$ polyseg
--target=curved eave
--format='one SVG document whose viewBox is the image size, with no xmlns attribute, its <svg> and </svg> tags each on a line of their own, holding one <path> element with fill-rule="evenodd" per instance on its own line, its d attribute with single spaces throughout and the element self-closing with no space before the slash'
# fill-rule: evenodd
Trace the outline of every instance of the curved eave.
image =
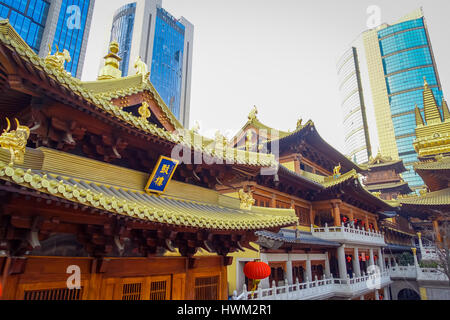
<svg viewBox="0 0 450 320">
<path fill-rule="evenodd" d="M 399 161 L 385 163 L 375 164 L 371 164 L 367 165 L 368 172 L 369 171 L 378 171 L 391 170 L 395 170 L 396 174 L 402 173 L 407 171 L 402 160 L 397 160 Z"/>
<path fill-rule="evenodd" d="M 278 171 L 280 178 L 285 178 L 296 183 L 298 183 L 312 189 L 313 190 L 323 190 L 324 186 L 317 182 L 307 178 L 289 169 L 282 165 L 279 166 L 279 171 Z"/>
<path fill-rule="evenodd" d="M 313 122 L 310 119 L 302 128 L 285 137 L 278 139 L 280 151 L 284 149 L 288 150 L 292 145 L 298 144 L 299 140 L 305 140 L 316 149 L 320 151 L 324 156 L 333 160 L 336 164 L 340 163 L 342 167 L 343 171 L 349 171 L 354 169 L 356 172 L 360 173 L 364 172 L 364 168 L 361 167 L 354 163 L 350 160 L 344 155 L 334 148 L 323 139 L 319 134 Z"/>
</svg>

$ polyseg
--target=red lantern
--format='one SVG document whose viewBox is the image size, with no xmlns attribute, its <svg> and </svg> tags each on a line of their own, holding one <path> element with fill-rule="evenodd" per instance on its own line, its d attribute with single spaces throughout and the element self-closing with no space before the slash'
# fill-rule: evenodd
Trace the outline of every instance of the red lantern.
<svg viewBox="0 0 450 320">
<path fill-rule="evenodd" d="M 266 278 L 270 276 L 271 272 L 271 270 L 270 266 L 265 263 L 260 261 L 261 260 L 254 260 L 256 261 L 246 263 L 246 264 L 244 268 L 244 274 L 245 274 L 247 278 L 254 280 L 254 285 L 252 289 L 252 299 L 253 297 L 254 293 L 261 280 Z"/>
<path fill-rule="evenodd" d="M 352 260 L 352 257 L 351 256 L 347 256 L 347 260 L 349 264 Z"/>
<path fill-rule="evenodd" d="M 261 280 L 266 278 L 270 276 L 271 272 L 271 268 L 266 263 L 256 260 L 256 261 L 247 263 L 244 268 L 244 274 L 245 274 L 247 278 L 254 280 Z"/>
<path fill-rule="evenodd" d="M 343 217 L 342 220 L 344 223 L 348 220 L 347 219 L 346 217 Z"/>
<path fill-rule="evenodd" d="M 367 255 L 366 256 L 366 261 L 368 261 L 370 257 Z"/>
</svg>

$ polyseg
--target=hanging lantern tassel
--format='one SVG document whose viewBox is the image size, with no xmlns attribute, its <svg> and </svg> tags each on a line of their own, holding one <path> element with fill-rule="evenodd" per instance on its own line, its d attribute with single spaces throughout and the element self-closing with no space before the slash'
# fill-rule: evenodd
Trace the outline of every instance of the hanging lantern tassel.
<svg viewBox="0 0 450 320">
<path fill-rule="evenodd" d="M 262 262 L 258 259 L 255 260 L 255 261 L 247 263 L 244 268 L 244 274 L 245 274 L 247 278 L 254 280 L 254 285 L 252 289 L 252 293 L 251 296 L 253 300 L 254 294 L 261 280 L 266 278 L 270 276 L 271 272 L 271 270 L 270 266 L 263 262 Z"/>
</svg>

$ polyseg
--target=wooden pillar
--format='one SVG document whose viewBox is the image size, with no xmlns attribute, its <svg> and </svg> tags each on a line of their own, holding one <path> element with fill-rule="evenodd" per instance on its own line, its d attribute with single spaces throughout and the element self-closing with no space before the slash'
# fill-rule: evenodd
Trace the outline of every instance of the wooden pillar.
<svg viewBox="0 0 450 320">
<path fill-rule="evenodd" d="M 365 216 L 365 229 L 368 230 L 369 230 L 369 221 L 367 213 Z"/>
<path fill-rule="evenodd" d="M 376 218 L 374 220 L 374 227 L 376 231 L 379 231 L 378 226 L 378 224 Z"/>
<path fill-rule="evenodd" d="M 433 228 L 436 235 L 436 239 L 438 242 L 442 242 L 442 238 L 439 228 L 439 224 L 438 220 L 434 220 L 432 221 L 433 225 Z"/>
<path fill-rule="evenodd" d="M 310 224 L 313 225 L 314 225 L 314 219 L 315 217 L 314 212 L 311 204 L 310 207 L 309 213 L 310 219 Z"/>
<path fill-rule="evenodd" d="M 349 217 L 350 221 L 353 221 L 354 219 L 354 214 L 352 209 L 350 209 L 349 213 Z"/>
<path fill-rule="evenodd" d="M 332 207 L 334 219 L 334 225 L 337 226 L 341 226 L 341 222 L 340 211 L 339 204 L 337 203 L 332 203 Z"/>
<path fill-rule="evenodd" d="M 270 204 L 271 208 L 276 208 L 276 195 L 274 194 L 272 194 L 271 202 Z"/>
</svg>

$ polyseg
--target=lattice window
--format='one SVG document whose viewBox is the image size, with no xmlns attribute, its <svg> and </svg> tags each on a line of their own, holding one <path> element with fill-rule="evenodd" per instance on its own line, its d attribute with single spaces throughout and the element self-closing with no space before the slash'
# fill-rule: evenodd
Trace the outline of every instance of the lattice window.
<svg viewBox="0 0 450 320">
<path fill-rule="evenodd" d="M 150 289 L 150 300 L 167 300 L 166 294 L 167 290 L 167 281 L 153 281 L 155 282 L 151 282 Z"/>
<path fill-rule="evenodd" d="M 128 284 L 123 284 L 122 296 L 122 300 L 141 300 L 141 297 L 142 283 L 130 283 Z"/>
<path fill-rule="evenodd" d="M 214 277 L 201 277 L 195 279 L 195 300 L 219 300 L 219 276 Z"/>
<path fill-rule="evenodd" d="M 33 300 L 82 300 L 83 294 L 83 286 L 79 289 L 74 289 L 62 288 L 52 289 L 36 290 L 24 291 L 24 300 L 32 301 Z"/>
</svg>

